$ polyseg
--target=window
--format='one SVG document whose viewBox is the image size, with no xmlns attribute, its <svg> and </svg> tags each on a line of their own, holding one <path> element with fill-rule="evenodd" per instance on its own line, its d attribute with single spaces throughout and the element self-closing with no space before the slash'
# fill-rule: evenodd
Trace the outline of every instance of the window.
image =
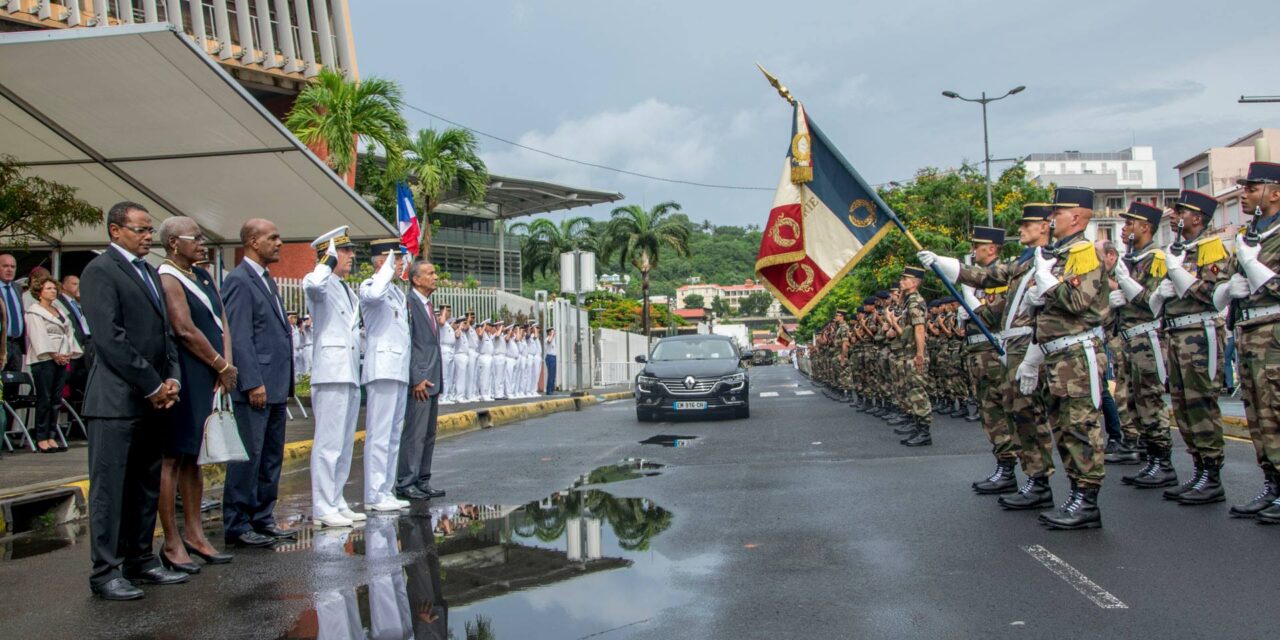
<svg viewBox="0 0 1280 640">
<path fill-rule="evenodd" d="M 1172 208 L 1176 205 L 1177 201 L 1177 197 L 1166 197 L 1164 200 L 1164 208 Z"/>
<path fill-rule="evenodd" d="M 1102 226 L 1100 225 L 1097 230 L 1098 232 L 1098 240 L 1104 240 L 1109 241 L 1113 240 L 1113 230 L 1111 226 Z"/>
<path fill-rule="evenodd" d="M 1125 208 L 1123 196 L 1106 196 L 1105 208 L 1112 210 L 1121 210 Z"/>
<path fill-rule="evenodd" d="M 1182 178 L 1182 184 L 1184 189 L 1202 189 L 1209 184 L 1209 170 L 1207 166 L 1188 174 Z"/>
</svg>

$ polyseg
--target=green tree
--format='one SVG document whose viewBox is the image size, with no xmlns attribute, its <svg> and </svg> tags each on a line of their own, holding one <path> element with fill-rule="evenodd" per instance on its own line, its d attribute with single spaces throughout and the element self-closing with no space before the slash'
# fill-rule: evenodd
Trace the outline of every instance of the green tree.
<svg viewBox="0 0 1280 640">
<path fill-rule="evenodd" d="M 645 336 L 649 334 L 650 324 L 650 273 L 659 264 L 663 247 L 679 256 L 688 256 L 690 231 L 686 218 L 676 219 L 671 216 L 672 212 L 680 210 L 680 205 L 672 200 L 658 204 L 648 211 L 638 205 L 629 205 L 615 208 L 603 235 L 601 248 L 602 261 L 608 263 L 611 258 L 616 257 L 620 266 L 624 267 L 629 264 L 638 270 L 641 277 L 642 303 L 642 330 Z"/>
<path fill-rule="evenodd" d="M 726 297 L 717 297 L 712 303 L 710 308 L 712 313 L 718 318 L 728 318 L 734 315 L 731 306 Z"/>
<path fill-rule="evenodd" d="M 450 128 L 440 132 L 430 129 L 419 130 L 416 137 L 407 146 L 406 165 L 408 173 L 416 180 L 413 189 L 423 206 L 424 216 L 434 211 L 448 195 L 457 194 L 469 204 L 479 204 L 484 201 L 489 181 L 488 169 L 478 153 L 478 143 L 472 131 L 459 128 Z M 431 224 L 423 224 L 422 256 L 428 258 L 431 244 Z"/>
<path fill-rule="evenodd" d="M 755 317 L 764 316 L 773 300 L 772 296 L 768 293 L 763 291 L 758 291 L 750 294 L 742 299 L 739 303 L 739 312 L 742 316 L 751 317 Z"/>
<path fill-rule="evenodd" d="M 589 234 L 593 222 L 587 217 L 576 217 L 561 221 L 558 225 L 550 219 L 539 218 L 527 223 L 519 223 L 512 226 L 511 231 L 522 236 L 521 240 L 522 276 L 523 280 L 532 280 L 536 271 L 545 277 L 549 272 L 559 273 L 559 255 L 576 249 L 589 250 L 595 241 Z"/>
<path fill-rule="evenodd" d="M 104 214 L 100 209 L 76 197 L 76 188 L 32 176 L 24 176 L 21 167 L 12 156 L 0 155 L 0 241 L 25 247 L 31 240 L 56 240 L 77 226 L 100 224 L 106 220 Z"/>
<path fill-rule="evenodd" d="M 407 133 L 407 125 L 401 113 L 403 100 L 401 87 L 393 81 L 372 77 L 352 82 L 333 69 L 324 69 L 315 80 L 303 89 L 285 120 L 286 127 L 313 150 L 339 175 L 344 176 L 351 186 L 355 185 L 354 170 L 359 142 L 374 143 L 386 150 L 388 157 L 397 156 Z"/>
<path fill-rule="evenodd" d="M 690 294 L 684 297 L 684 304 L 686 308 L 694 309 L 703 308 L 705 303 L 704 297 L 700 294 Z"/>
</svg>

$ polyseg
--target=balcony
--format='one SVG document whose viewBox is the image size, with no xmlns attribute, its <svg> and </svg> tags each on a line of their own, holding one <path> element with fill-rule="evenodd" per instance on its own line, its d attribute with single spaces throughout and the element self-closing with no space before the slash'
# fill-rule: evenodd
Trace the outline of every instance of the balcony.
<svg viewBox="0 0 1280 640">
<path fill-rule="evenodd" d="M 450 228 L 444 227 L 433 232 L 432 241 L 432 246 L 439 245 L 488 249 L 496 251 L 498 247 L 498 237 L 496 233 Z M 520 238 L 508 233 L 504 238 L 505 250 L 518 252 L 520 248 Z"/>
</svg>

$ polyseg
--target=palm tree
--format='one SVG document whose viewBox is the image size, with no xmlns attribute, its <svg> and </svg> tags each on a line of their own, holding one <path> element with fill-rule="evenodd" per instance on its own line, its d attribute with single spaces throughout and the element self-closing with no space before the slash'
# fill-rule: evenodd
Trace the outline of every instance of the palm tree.
<svg viewBox="0 0 1280 640">
<path fill-rule="evenodd" d="M 375 143 L 385 149 L 389 157 L 397 155 L 407 132 L 407 124 L 400 112 L 403 101 L 401 88 L 393 81 L 372 77 L 352 82 L 333 69 L 323 69 L 317 79 L 302 90 L 284 123 L 300 140 L 314 151 L 338 174 L 344 176 L 350 186 L 354 187 L 354 172 L 359 142 Z"/>
<path fill-rule="evenodd" d="M 422 199 L 424 216 L 430 214 L 448 195 L 458 194 L 471 204 L 479 204 L 484 200 L 489 180 L 489 175 L 485 164 L 478 154 L 476 137 L 470 130 L 458 128 L 451 128 L 438 132 L 432 129 L 418 130 L 417 137 L 408 144 L 407 171 L 417 180 L 416 195 Z M 431 240 L 431 223 L 425 223 L 423 227 L 422 256 L 425 260 L 429 256 Z"/>
<path fill-rule="evenodd" d="M 604 263 L 616 254 L 619 267 L 625 269 L 628 262 L 640 272 L 642 281 L 642 328 L 645 336 L 649 336 L 650 324 L 650 273 L 657 266 L 663 246 L 681 256 L 689 256 L 689 226 L 671 216 L 672 212 L 680 211 L 680 205 L 672 200 L 658 204 L 648 211 L 639 205 L 629 205 L 615 208 L 603 236 L 601 251 Z"/>
<path fill-rule="evenodd" d="M 588 235 L 592 225 L 591 219 L 586 217 L 576 217 L 561 221 L 558 225 L 547 218 L 540 218 L 528 223 L 519 223 L 512 226 L 510 231 L 523 235 L 521 243 L 522 263 L 522 277 L 527 281 L 532 280 L 535 272 L 540 272 L 544 276 L 550 271 L 558 271 L 560 254 L 580 250 L 590 250 L 594 239 Z"/>
</svg>

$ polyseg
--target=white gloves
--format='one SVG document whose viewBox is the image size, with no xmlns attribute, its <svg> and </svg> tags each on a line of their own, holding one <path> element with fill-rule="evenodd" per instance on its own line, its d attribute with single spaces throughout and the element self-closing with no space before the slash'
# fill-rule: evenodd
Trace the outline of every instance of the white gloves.
<svg viewBox="0 0 1280 640">
<path fill-rule="evenodd" d="M 1167 300 L 1178 296 L 1177 295 L 1175 285 L 1168 279 L 1164 279 L 1160 283 L 1154 295 L 1159 296 Z"/>
<path fill-rule="evenodd" d="M 958 278 L 960 271 L 960 262 L 954 258 L 944 256 L 940 256 L 930 251 L 924 250 L 917 253 L 917 258 L 925 268 L 930 269 L 936 264 L 944 277 L 949 281 L 954 283 Z"/>
<path fill-rule="evenodd" d="M 1182 298 L 1195 282 L 1196 277 L 1184 268 L 1184 262 L 1187 254 L 1186 250 L 1176 255 L 1171 251 L 1167 253 L 1165 262 L 1168 272 L 1168 279 L 1161 283 L 1162 288 L 1166 282 L 1170 282 L 1178 298 Z M 1166 299 L 1174 297 L 1165 294 Z"/>
<path fill-rule="evenodd" d="M 1236 257 L 1249 283 L 1251 293 L 1257 291 L 1278 274 L 1269 268 L 1259 260 L 1259 256 L 1261 248 L 1261 243 L 1250 245 L 1242 240 L 1236 244 Z"/>
<path fill-rule="evenodd" d="M 1052 273 L 1052 269 L 1056 264 L 1057 258 L 1047 256 L 1043 247 L 1037 247 L 1034 260 L 1035 261 L 1034 274 L 1035 281 L 1041 297 L 1048 293 L 1052 288 L 1059 284 L 1057 277 Z"/>
<path fill-rule="evenodd" d="M 1034 284 L 1025 291 L 1022 303 L 1022 307 L 1036 307 L 1043 306 L 1045 302 L 1044 298 L 1041 294 L 1038 285 Z M 1024 311 L 1020 307 L 1019 312 Z"/>
<path fill-rule="evenodd" d="M 1117 260 L 1113 273 L 1119 286 L 1125 297 L 1126 301 L 1130 301 L 1137 297 L 1142 293 L 1143 289 L 1142 285 L 1132 278 L 1131 273 L 1123 260 Z"/>
<path fill-rule="evenodd" d="M 1124 291 L 1120 290 L 1114 290 L 1110 292 L 1108 299 L 1110 308 L 1114 309 L 1122 307 L 1126 305 L 1128 301 L 1128 299 Z"/>
<path fill-rule="evenodd" d="M 1132 278 L 1131 272 L 1127 264 L 1124 259 L 1118 259 L 1112 273 L 1117 279 Z"/>
<path fill-rule="evenodd" d="M 1037 345 L 1033 343 L 1029 348 L 1025 357 L 1016 372 L 1018 380 L 1020 392 L 1025 395 L 1030 395 L 1035 392 L 1039 379 L 1039 370 L 1045 358 L 1043 350 Z"/>
<path fill-rule="evenodd" d="M 956 310 L 955 315 L 956 320 L 958 325 L 962 325 L 968 320 L 970 316 L 963 306 L 962 306 Z"/>
<path fill-rule="evenodd" d="M 1169 298 L 1176 296 L 1172 283 L 1168 279 L 1160 281 L 1161 283 L 1148 299 L 1149 306 L 1153 313 L 1158 316 L 1161 312 L 1164 302 Z"/>
<path fill-rule="evenodd" d="M 1240 299 L 1247 298 L 1251 293 L 1251 288 L 1247 278 L 1239 274 L 1234 274 L 1228 281 L 1220 284 L 1214 289 L 1213 300 L 1216 308 L 1220 311 L 1225 310 L 1229 305 L 1232 299 Z"/>
<path fill-rule="evenodd" d="M 326 257 L 332 257 L 336 259 L 338 256 L 338 254 L 334 240 L 330 238 L 326 251 Z"/>
<path fill-rule="evenodd" d="M 970 307 L 975 309 L 983 303 L 982 301 L 977 298 L 975 288 L 968 285 L 961 285 L 961 289 L 962 295 L 965 301 Z"/>
</svg>

